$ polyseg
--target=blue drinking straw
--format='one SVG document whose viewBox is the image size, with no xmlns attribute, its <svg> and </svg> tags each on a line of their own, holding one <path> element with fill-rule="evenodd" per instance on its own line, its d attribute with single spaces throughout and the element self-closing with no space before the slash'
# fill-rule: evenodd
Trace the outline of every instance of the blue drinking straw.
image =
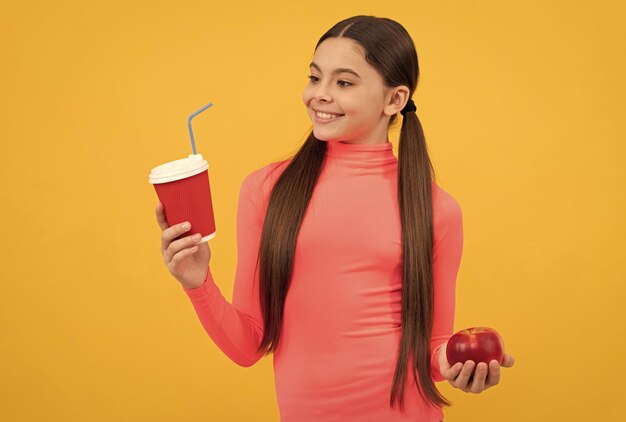
<svg viewBox="0 0 626 422">
<path fill-rule="evenodd" d="M 193 113 L 192 113 L 188 119 L 188 127 L 191 139 L 192 148 L 193 154 L 196 154 L 196 150 L 193 133 L 191 123 L 192 118 L 194 117 L 201 112 L 213 105 L 213 103 L 209 103 L 200 109 Z"/>
</svg>

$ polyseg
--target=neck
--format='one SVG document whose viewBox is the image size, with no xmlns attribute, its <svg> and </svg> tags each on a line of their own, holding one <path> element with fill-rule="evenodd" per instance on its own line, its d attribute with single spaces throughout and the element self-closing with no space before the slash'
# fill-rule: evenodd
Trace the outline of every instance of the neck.
<svg viewBox="0 0 626 422">
<path fill-rule="evenodd" d="M 382 143 L 370 144 L 363 144 L 347 143 L 339 141 L 327 141 L 327 148 L 326 155 L 328 160 L 335 161 L 351 165 L 355 165 L 359 167 L 382 167 L 397 164 L 397 159 L 393 153 L 392 144 L 388 141 Z"/>
</svg>

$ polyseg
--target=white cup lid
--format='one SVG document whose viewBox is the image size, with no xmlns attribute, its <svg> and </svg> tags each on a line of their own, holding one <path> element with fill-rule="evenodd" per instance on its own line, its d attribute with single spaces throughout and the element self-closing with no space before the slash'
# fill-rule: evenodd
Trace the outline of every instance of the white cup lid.
<svg viewBox="0 0 626 422">
<path fill-rule="evenodd" d="M 190 154 L 187 158 L 171 161 L 153 168 L 149 176 L 149 182 L 153 184 L 165 183 L 189 177 L 200 173 L 208 169 L 208 164 L 206 160 L 204 160 L 201 154 Z"/>
</svg>

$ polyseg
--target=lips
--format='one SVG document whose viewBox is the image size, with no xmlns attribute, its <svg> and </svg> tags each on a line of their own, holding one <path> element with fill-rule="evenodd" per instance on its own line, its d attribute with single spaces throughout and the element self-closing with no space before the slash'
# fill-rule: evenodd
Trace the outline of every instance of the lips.
<svg viewBox="0 0 626 422">
<path fill-rule="evenodd" d="M 336 121 L 341 119 L 344 116 L 339 116 L 332 118 L 322 118 L 315 114 L 315 122 L 322 124 L 328 124 Z"/>
<path fill-rule="evenodd" d="M 335 112 L 327 111 L 316 109 L 313 108 L 314 112 L 316 113 L 318 112 L 328 114 L 339 116 L 343 116 L 345 114 Z"/>
<path fill-rule="evenodd" d="M 344 115 L 340 113 L 328 112 L 320 110 L 315 110 L 316 113 L 321 113 L 333 115 L 340 116 Z"/>
</svg>

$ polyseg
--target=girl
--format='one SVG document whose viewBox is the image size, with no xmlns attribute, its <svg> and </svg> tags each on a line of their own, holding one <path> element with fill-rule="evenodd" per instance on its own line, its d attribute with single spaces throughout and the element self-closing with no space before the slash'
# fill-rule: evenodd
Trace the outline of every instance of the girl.
<svg viewBox="0 0 626 422">
<path fill-rule="evenodd" d="M 453 333 L 456 278 L 461 259 L 463 238 L 461 208 L 455 199 L 435 183 L 422 128 L 412 99 L 420 73 L 414 43 L 405 29 L 392 19 L 355 15 L 336 24 L 318 40 L 302 100 L 313 124 L 311 133 L 294 157 L 255 170 L 244 179 L 240 188 L 237 216 L 237 264 L 232 304 L 226 301 L 214 281 L 208 265 L 211 253 L 207 243 L 197 244 L 200 234 L 171 241 L 190 228 L 182 224 L 168 227 L 160 202 L 155 212 L 162 231 L 161 253 L 170 273 L 181 283 L 207 333 L 221 350 L 236 363 L 247 368 L 272 351 L 280 421 L 415 421 L 434 422 L 443 420 L 442 406 L 450 405 L 433 383 L 444 380 L 465 392 L 478 393 L 499 383 L 500 367 L 496 360 L 476 366 L 470 361 L 450 367 L 446 357 L 446 343 Z M 401 113 L 402 117 L 398 158 L 394 157 L 387 133 Z M 503 366 L 513 366 L 513 357 L 507 354 Z"/>
</svg>

